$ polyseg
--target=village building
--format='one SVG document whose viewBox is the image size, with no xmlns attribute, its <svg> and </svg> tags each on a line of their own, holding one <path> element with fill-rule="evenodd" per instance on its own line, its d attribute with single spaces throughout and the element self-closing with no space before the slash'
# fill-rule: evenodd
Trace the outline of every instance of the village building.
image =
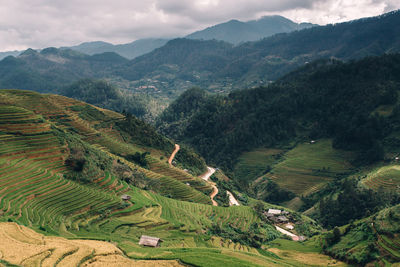
<svg viewBox="0 0 400 267">
<path fill-rule="evenodd" d="M 121 199 L 125 201 L 127 201 L 131 199 L 131 196 L 130 196 L 126 194 L 125 194 L 121 196 Z"/>
<path fill-rule="evenodd" d="M 154 237 L 143 235 L 142 235 L 139 241 L 139 245 L 151 247 L 160 247 L 160 243 L 163 242 L 160 238 Z"/>
<path fill-rule="evenodd" d="M 279 215 L 283 212 L 282 211 L 277 209 L 268 209 L 267 214 L 268 215 L 273 215 L 271 216 Z"/>
</svg>

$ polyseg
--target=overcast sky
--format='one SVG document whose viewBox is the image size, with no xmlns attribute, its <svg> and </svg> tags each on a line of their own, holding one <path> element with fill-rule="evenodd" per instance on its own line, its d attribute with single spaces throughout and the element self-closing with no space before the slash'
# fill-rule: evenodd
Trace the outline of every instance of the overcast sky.
<svg viewBox="0 0 400 267">
<path fill-rule="evenodd" d="M 157 37 L 181 37 L 194 31 L 232 19 L 238 19 L 244 21 L 259 18 L 264 15 L 281 15 L 297 22 L 310 22 L 320 24 L 336 23 L 364 17 L 377 15 L 400 8 L 400 0 L 111 0 L 0 0 L 0 51 L 21 50 L 29 47 L 36 48 L 42 48 L 52 46 L 66 46 L 78 44 L 82 42 L 100 40 L 115 43 L 126 43 L 140 38 Z"/>
</svg>

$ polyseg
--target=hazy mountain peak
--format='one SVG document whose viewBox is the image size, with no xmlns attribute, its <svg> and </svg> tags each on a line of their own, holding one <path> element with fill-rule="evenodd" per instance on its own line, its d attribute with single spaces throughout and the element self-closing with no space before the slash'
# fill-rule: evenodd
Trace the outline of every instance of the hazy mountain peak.
<svg viewBox="0 0 400 267">
<path fill-rule="evenodd" d="M 37 55 L 38 53 L 37 51 L 31 48 L 26 49 L 28 50 L 23 51 L 20 55 L 21 56 L 28 56 Z"/>
<path fill-rule="evenodd" d="M 255 20 L 244 22 L 234 19 L 223 23 L 212 26 L 200 31 L 195 32 L 185 37 L 192 39 L 198 39 L 209 40 L 211 39 L 222 40 L 236 45 L 243 42 L 259 40 L 272 35 L 279 33 L 289 32 L 311 27 L 316 25 L 305 23 L 296 23 L 282 16 L 277 15 L 265 16 Z"/>
</svg>

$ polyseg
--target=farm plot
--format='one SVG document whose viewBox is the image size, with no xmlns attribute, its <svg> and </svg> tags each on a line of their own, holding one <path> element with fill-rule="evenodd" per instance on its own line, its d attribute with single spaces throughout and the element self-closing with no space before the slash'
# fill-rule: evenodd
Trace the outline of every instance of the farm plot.
<svg viewBox="0 0 400 267">
<path fill-rule="evenodd" d="M 389 191 L 400 190 L 400 165 L 391 165 L 389 166 L 385 166 L 378 169 L 368 174 L 366 178 L 362 180 L 362 183 L 369 188 L 376 190 L 380 188 Z"/>
<path fill-rule="evenodd" d="M 327 183 L 332 180 L 337 176 L 351 172 L 352 168 L 351 164 L 349 162 L 351 155 L 346 152 L 333 149 L 331 140 L 320 140 L 313 144 L 306 143 L 299 145 L 285 154 L 283 160 L 274 166 L 272 170 L 265 176 L 277 183 L 281 187 L 287 189 L 299 195 L 306 195 L 317 191 Z"/>
</svg>

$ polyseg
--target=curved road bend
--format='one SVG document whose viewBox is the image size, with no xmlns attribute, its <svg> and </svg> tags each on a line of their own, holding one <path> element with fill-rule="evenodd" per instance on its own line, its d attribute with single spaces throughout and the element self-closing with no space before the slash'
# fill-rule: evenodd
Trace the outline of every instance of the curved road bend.
<svg viewBox="0 0 400 267">
<path fill-rule="evenodd" d="M 214 199 L 214 198 L 218 193 L 218 189 L 214 183 L 210 181 L 209 180 L 210 176 L 215 173 L 216 170 L 214 168 L 210 167 L 207 166 L 207 172 L 199 177 L 207 182 L 212 186 L 213 190 L 211 194 L 210 193 L 210 197 L 214 206 L 218 206 L 218 204 Z"/>
<path fill-rule="evenodd" d="M 168 162 L 171 167 L 173 166 L 172 163 L 173 160 L 177 152 L 179 151 L 180 147 L 178 144 L 175 144 L 175 148 L 168 160 Z"/>
</svg>

